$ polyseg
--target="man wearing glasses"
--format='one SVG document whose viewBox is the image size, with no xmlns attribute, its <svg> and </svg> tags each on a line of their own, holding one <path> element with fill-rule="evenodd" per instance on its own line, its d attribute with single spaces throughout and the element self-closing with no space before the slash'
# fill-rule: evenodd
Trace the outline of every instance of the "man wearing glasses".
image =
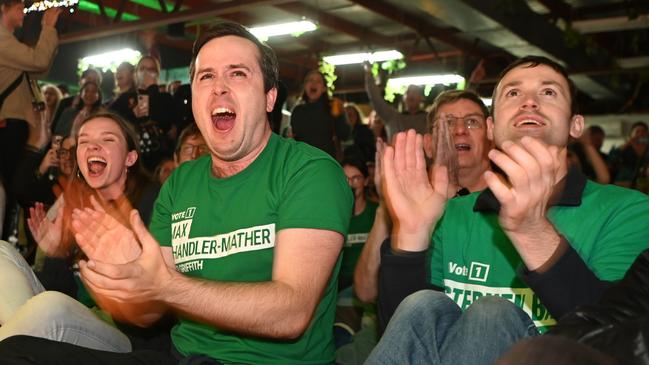
<svg viewBox="0 0 649 365">
<path fill-rule="evenodd" d="M 177 168 L 183 162 L 194 160 L 204 155 L 209 153 L 209 149 L 200 131 L 195 123 L 192 123 L 181 132 L 174 154 L 174 161 Z"/>
<path fill-rule="evenodd" d="M 486 171 L 483 176 L 489 188 L 480 193 L 448 201 L 448 176 L 445 165 L 437 166 L 430 179 L 425 171 L 421 149 L 423 139 L 412 131 L 397 135 L 394 147 L 386 147 L 382 163 L 385 195 L 394 223 L 391 245 L 383 245 L 381 258 L 379 312 L 391 320 L 380 342 L 365 364 L 491 364 L 518 339 L 538 335 L 576 307 L 595 303 L 612 282 L 621 279 L 637 255 L 649 246 L 649 199 L 640 193 L 610 185 L 601 185 L 588 180 L 578 171 L 569 169 L 566 156 L 569 137 L 578 138 L 584 130 L 584 118 L 578 112 L 577 89 L 562 66 L 545 57 L 527 56 L 512 63 L 502 73 L 494 91 L 492 115 L 487 121 L 487 134 L 496 147 L 487 154 L 499 171 Z"/>
<path fill-rule="evenodd" d="M 477 94 L 471 91 L 459 90 L 450 90 L 441 93 L 437 96 L 428 115 L 429 132 L 440 121 L 447 123 L 455 151 L 453 155 L 457 156 L 457 182 L 448 189 L 450 197 L 464 195 L 473 192 L 484 190 L 487 186 L 482 174 L 490 168 L 489 160 L 487 154 L 492 147 L 492 142 L 487 138 L 486 119 L 489 115 L 489 111 Z M 390 220 L 384 200 L 380 199 L 379 205 L 370 235 L 357 264 L 354 276 L 354 284 L 357 297 L 365 302 L 375 302 L 378 292 L 378 270 L 380 263 L 380 245 L 389 235 Z M 424 137 L 425 150 L 429 158 L 433 158 L 432 135 L 427 133 Z M 376 175 L 380 174 L 380 163 Z M 380 182 L 377 186 L 380 191 Z"/>
</svg>

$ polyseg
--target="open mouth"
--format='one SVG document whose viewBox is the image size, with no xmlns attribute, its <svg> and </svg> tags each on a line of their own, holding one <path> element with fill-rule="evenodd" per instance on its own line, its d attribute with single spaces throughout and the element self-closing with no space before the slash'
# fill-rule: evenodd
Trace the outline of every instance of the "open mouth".
<svg viewBox="0 0 649 365">
<path fill-rule="evenodd" d="M 211 114 L 213 124 L 217 130 L 222 131 L 227 131 L 231 129 L 234 125 L 236 118 L 236 112 L 230 109 L 224 107 L 220 107 L 213 110 Z"/>
<path fill-rule="evenodd" d="M 469 151 L 471 150 L 471 146 L 469 144 L 459 143 L 460 144 L 455 144 L 455 147 L 457 151 Z"/>
<path fill-rule="evenodd" d="M 541 121 L 537 120 L 528 118 L 529 119 L 523 119 L 519 121 L 515 124 L 515 127 L 541 127 L 545 125 L 546 124 Z"/>
<path fill-rule="evenodd" d="M 87 161 L 88 167 L 88 171 L 91 177 L 94 177 L 99 176 L 103 173 L 106 168 L 107 164 L 106 160 L 100 157 L 90 157 Z"/>
</svg>

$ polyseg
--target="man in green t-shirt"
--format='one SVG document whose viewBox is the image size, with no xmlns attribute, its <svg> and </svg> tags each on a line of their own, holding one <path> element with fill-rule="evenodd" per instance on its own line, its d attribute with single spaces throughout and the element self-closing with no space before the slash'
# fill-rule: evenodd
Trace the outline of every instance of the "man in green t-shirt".
<svg viewBox="0 0 649 365">
<path fill-rule="evenodd" d="M 394 147 L 386 147 L 383 162 L 386 198 L 394 224 L 391 246 L 384 247 L 380 270 L 379 311 L 386 319 L 392 316 L 385 333 L 366 364 L 445 363 L 491 364 L 510 346 L 520 338 L 532 336 L 578 306 L 595 303 L 611 282 L 621 279 L 637 255 L 649 246 L 649 198 L 637 192 L 613 186 L 594 183 L 567 166 L 566 147 L 570 137 L 577 138 L 583 132 L 584 120 L 577 112 L 576 88 L 561 65 L 544 57 L 528 56 L 514 62 L 504 70 L 494 90 L 492 116 L 487 121 L 487 133 L 497 146 L 487 154 L 499 171 L 488 171 L 483 174 L 489 190 L 448 201 L 448 178 L 445 166 L 436 166 L 432 178 L 427 177 L 421 147 L 423 138 L 412 131 L 398 135 Z"/>
<path fill-rule="evenodd" d="M 274 107 L 278 74 L 277 61 L 272 50 L 237 23 L 221 23 L 201 35 L 195 43 L 190 69 L 193 113 L 211 154 L 182 164 L 169 178 L 160 192 L 148 232 L 135 212 L 131 216 L 132 231 L 100 212 L 78 212 L 73 223 L 78 232 L 77 241 L 90 260 L 80 262 L 81 276 L 101 307 L 115 317 L 142 326 L 150 325 L 167 313 L 174 313 L 180 319 L 171 332 L 172 349 L 161 352 L 137 351 L 128 354 L 102 353 L 70 345 L 22 337 L 0 344 L 0 352 L 20 357 L 19 347 L 29 349 L 29 356 L 38 353 L 37 363 L 50 362 L 109 364 L 174 364 L 181 360 L 192 363 L 303 364 L 332 364 L 335 359 L 332 331 L 340 253 L 352 210 L 351 193 L 339 165 L 327 155 L 309 146 L 272 134 L 266 115 Z M 113 264 L 115 255 L 99 255 L 94 248 L 114 246 L 125 264 Z"/>
</svg>

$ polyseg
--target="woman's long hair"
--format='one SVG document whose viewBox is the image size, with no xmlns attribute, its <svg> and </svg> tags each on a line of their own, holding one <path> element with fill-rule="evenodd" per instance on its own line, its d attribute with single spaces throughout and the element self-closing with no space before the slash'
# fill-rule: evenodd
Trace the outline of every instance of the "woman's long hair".
<svg viewBox="0 0 649 365">
<path fill-rule="evenodd" d="M 124 194 L 115 200 L 109 201 L 104 200 L 95 189 L 91 188 L 86 182 L 79 168 L 79 162 L 75 157 L 73 174 L 64 190 L 64 199 L 65 203 L 63 221 L 64 226 L 61 247 L 62 252 L 71 253 L 74 243 L 74 236 L 71 227 L 71 214 L 74 209 L 81 209 L 92 206 L 89 197 L 94 196 L 96 201 L 100 203 L 105 211 L 125 226 L 130 227 L 129 218 L 132 208 L 138 205 L 143 192 L 150 182 L 144 171 L 140 162 L 139 138 L 133 126 L 119 115 L 103 111 L 96 114 L 91 115 L 80 122 L 73 131 L 76 147 L 78 140 L 78 133 L 82 126 L 88 122 L 97 118 L 106 118 L 112 120 L 119 128 L 126 142 L 126 152 L 136 151 L 138 157 L 132 166 L 128 167 Z M 76 158 L 76 150 L 74 153 Z"/>
</svg>

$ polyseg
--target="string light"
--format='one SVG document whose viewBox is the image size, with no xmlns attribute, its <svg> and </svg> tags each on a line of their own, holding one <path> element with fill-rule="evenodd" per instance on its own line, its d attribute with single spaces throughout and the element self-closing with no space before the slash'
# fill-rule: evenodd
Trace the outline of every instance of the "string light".
<svg viewBox="0 0 649 365">
<path fill-rule="evenodd" d="M 71 14 L 75 11 L 73 7 L 79 3 L 79 0 L 44 0 L 42 1 L 38 1 L 33 3 L 29 8 L 25 8 L 24 11 L 25 14 L 32 12 L 39 11 L 44 11 L 51 8 L 60 7 L 68 7 Z"/>
</svg>

